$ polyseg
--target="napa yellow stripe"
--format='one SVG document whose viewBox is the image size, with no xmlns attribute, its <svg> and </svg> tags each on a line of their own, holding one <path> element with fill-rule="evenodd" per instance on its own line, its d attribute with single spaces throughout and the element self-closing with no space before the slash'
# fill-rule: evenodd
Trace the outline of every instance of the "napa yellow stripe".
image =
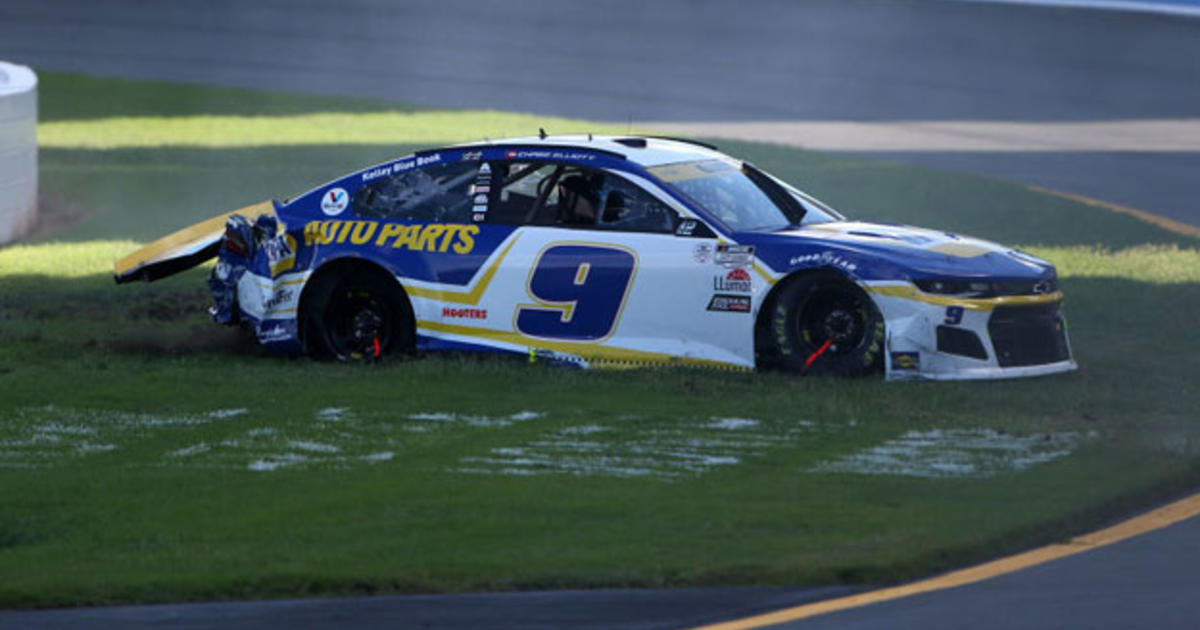
<svg viewBox="0 0 1200 630">
<path fill-rule="evenodd" d="M 951 256 L 968 258 L 981 256 L 993 251 L 989 248 L 970 243 L 956 242 L 951 241 L 930 247 L 927 251 L 937 252 Z"/>
<path fill-rule="evenodd" d="M 766 271 L 757 261 L 753 263 L 753 269 L 767 282 L 768 286 L 775 284 L 777 280 L 773 278 L 769 272 Z"/>
<path fill-rule="evenodd" d="M 874 294 L 913 300 L 943 306 L 959 306 L 970 310 L 991 311 L 997 307 L 1042 304 L 1060 301 L 1064 297 L 1060 291 L 1037 295 L 1003 296 L 988 298 L 966 298 L 925 293 L 910 285 L 866 285 L 866 289 Z"/>
<path fill-rule="evenodd" d="M 459 304 L 477 305 L 488 287 L 501 263 L 518 239 L 514 237 L 502 251 L 496 259 L 486 270 L 474 287 L 467 291 L 450 291 L 439 288 L 432 289 L 408 285 L 404 286 L 406 292 L 412 296 Z"/>
<path fill-rule="evenodd" d="M 509 344 L 576 355 L 591 360 L 682 365 L 725 368 L 752 369 L 747 366 L 707 359 L 694 358 L 581 342 L 556 341 L 529 337 L 513 332 L 424 320 L 418 320 L 417 325 L 418 329 L 452 334 L 490 340 Z"/>
</svg>

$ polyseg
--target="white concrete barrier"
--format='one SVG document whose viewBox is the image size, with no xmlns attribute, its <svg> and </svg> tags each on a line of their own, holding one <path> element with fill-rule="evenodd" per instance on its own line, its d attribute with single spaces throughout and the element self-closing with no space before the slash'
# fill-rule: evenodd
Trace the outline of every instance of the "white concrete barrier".
<svg viewBox="0 0 1200 630">
<path fill-rule="evenodd" d="M 26 234 L 36 222 L 38 181 L 37 142 L 37 76 L 30 68 L 0 61 L 0 244 L 8 243 Z"/>
</svg>

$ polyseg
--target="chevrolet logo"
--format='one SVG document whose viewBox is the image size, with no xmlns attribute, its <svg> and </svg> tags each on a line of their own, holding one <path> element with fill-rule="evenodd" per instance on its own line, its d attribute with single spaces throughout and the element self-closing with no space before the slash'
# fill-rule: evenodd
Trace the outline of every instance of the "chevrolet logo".
<svg viewBox="0 0 1200 630">
<path fill-rule="evenodd" d="M 1032 290 L 1033 294 L 1046 294 L 1051 292 L 1052 286 L 1051 282 L 1047 280 L 1043 280 L 1033 285 Z"/>
</svg>

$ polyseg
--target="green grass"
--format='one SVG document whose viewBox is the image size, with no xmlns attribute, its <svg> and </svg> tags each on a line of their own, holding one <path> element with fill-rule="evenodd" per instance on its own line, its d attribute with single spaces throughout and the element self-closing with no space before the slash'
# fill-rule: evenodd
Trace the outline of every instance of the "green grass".
<svg viewBox="0 0 1200 630">
<path fill-rule="evenodd" d="M 625 133 L 625 127 L 492 111 L 427 111 L 423 112 L 318 113 L 277 116 L 151 116 L 48 122 L 39 127 L 39 145 L 48 148 L 86 148 L 90 149 L 149 148 L 166 146 L 220 148 L 307 145 L 394 145 L 404 143 L 428 145 L 448 144 L 487 137 L 532 136 L 540 125 L 566 133 L 587 129 L 605 133 Z"/>
<path fill-rule="evenodd" d="M 329 112 L 355 113 L 410 112 L 423 111 L 419 108 L 384 101 L 346 97 L 259 91 L 246 89 L 102 77 L 54 72 L 39 72 L 39 94 L 52 96 L 39 100 L 39 120 L 44 123 L 149 116 L 282 116 Z"/>
<path fill-rule="evenodd" d="M 150 285 L 113 286 L 109 264 L 142 241 L 249 202 L 295 194 L 347 171 L 410 151 L 433 136 L 356 136 L 328 145 L 328 129 L 287 127 L 288 147 L 254 133 L 329 113 L 346 123 L 382 124 L 422 114 L 469 139 L 486 134 L 492 113 L 407 111 L 387 104 L 47 74 L 43 79 L 42 191 L 65 224 L 25 245 L 0 249 L 0 507 L 0 606 L 31 606 L 320 594 L 651 585 L 876 583 L 905 579 L 1064 537 L 1193 486 L 1200 476 L 1199 392 L 1193 376 L 1200 368 L 1193 313 L 1200 309 L 1200 243 L 1136 220 L 994 180 L 749 144 L 723 143 L 723 148 L 804 187 L 855 217 L 937 226 L 1016 245 L 1059 264 L 1079 372 L 1047 378 L 998 382 L 894 384 L 688 370 L 578 372 L 508 360 L 446 356 L 367 367 L 265 357 L 235 332 L 207 323 L 203 268 Z M 822 465 L 913 430 L 994 430 L 1050 444 L 1068 435 L 1076 450 L 1047 464 L 988 477 L 930 478 L 814 472 Z M 517 448 L 535 451 L 568 434 L 634 461 L 639 448 L 669 463 L 668 451 L 737 456 L 737 465 L 709 464 L 647 476 L 478 474 L 459 472 Z M 120 139 L 121 115 L 143 121 L 151 147 Z M 754 418 L 752 429 L 714 429 L 713 418 Z M 292 466 L 279 455 L 300 453 L 310 459 Z M 517 421 L 504 419 L 528 410 L 542 415 Z M 250 470 L 255 461 L 277 470 Z"/>
</svg>

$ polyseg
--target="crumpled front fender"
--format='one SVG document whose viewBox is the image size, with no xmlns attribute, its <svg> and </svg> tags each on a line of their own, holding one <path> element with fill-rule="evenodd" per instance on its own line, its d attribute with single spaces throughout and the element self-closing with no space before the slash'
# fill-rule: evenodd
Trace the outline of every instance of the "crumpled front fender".
<svg viewBox="0 0 1200 630">
<path fill-rule="evenodd" d="M 225 213 L 167 235 L 114 262 L 114 279 L 118 284 L 137 280 L 152 281 L 173 275 L 196 266 L 216 256 L 227 219 L 235 214 L 239 214 L 253 221 L 258 217 L 276 212 L 273 200 L 256 204 Z"/>
</svg>

